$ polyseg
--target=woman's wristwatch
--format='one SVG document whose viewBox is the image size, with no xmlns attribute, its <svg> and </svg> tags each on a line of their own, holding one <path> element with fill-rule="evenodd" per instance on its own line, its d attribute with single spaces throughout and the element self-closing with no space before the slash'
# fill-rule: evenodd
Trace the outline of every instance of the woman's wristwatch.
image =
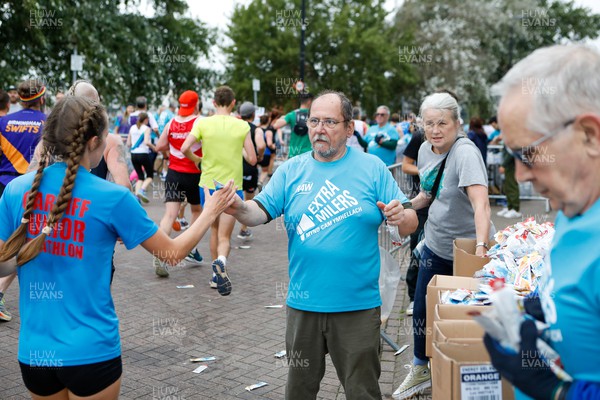
<svg viewBox="0 0 600 400">
<path fill-rule="evenodd" d="M 489 250 L 489 247 L 487 243 L 485 242 L 478 242 L 476 245 L 476 247 L 482 246 L 487 250 Z"/>
</svg>

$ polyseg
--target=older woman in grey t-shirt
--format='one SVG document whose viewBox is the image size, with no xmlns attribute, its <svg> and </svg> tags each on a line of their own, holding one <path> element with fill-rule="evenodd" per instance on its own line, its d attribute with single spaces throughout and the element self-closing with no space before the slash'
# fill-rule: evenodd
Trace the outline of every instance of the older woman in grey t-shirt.
<svg viewBox="0 0 600 400">
<path fill-rule="evenodd" d="M 456 99 L 447 93 L 435 93 L 425 98 L 420 111 L 423 121 L 427 140 L 420 147 L 418 155 L 418 166 L 421 183 L 421 192 L 411 201 L 415 210 L 430 205 L 428 221 L 425 227 L 425 239 L 421 254 L 414 303 L 413 325 L 414 351 L 413 365 L 407 377 L 393 395 L 398 399 L 404 399 L 431 386 L 431 377 L 425 352 L 426 305 L 425 300 L 427 284 L 435 274 L 453 275 L 453 239 L 460 238 L 477 238 L 476 255 L 483 256 L 486 252 L 489 239 L 495 230 L 490 220 L 490 209 L 488 197 L 486 168 L 480 152 L 473 142 L 461 136 L 460 111 Z M 432 190 L 444 159 L 446 160 L 435 198 L 432 198 Z"/>
</svg>

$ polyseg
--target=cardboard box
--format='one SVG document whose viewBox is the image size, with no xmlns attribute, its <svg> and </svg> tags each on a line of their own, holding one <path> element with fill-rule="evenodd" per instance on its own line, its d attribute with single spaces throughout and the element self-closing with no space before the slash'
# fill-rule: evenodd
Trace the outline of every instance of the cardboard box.
<svg viewBox="0 0 600 400">
<path fill-rule="evenodd" d="M 463 288 L 474 290 L 479 290 L 479 281 L 473 278 L 439 275 L 434 275 L 427 287 L 426 308 L 426 355 L 431 357 L 432 351 L 432 333 L 435 305 L 439 303 L 439 291 L 452 290 Z"/>
<path fill-rule="evenodd" d="M 433 343 L 481 343 L 483 338 L 484 332 L 483 328 L 474 321 L 460 320 L 439 320 L 433 322 Z"/>
<path fill-rule="evenodd" d="M 511 385 L 505 380 L 500 378 L 500 374 L 491 365 L 487 351 L 482 343 L 461 344 L 451 343 L 436 343 L 433 347 L 432 380 L 433 400 L 455 400 L 481 398 L 508 400 L 514 400 L 514 391 Z"/>
<path fill-rule="evenodd" d="M 467 320 L 471 321 L 472 319 L 470 315 L 467 314 L 472 311 L 478 311 L 483 312 L 491 306 L 458 305 L 452 304 L 436 304 L 434 308 L 433 322 L 437 321 L 456 320 Z"/>
<path fill-rule="evenodd" d="M 489 258 L 476 256 L 475 252 L 477 240 L 473 239 L 468 239 L 458 238 L 454 240 L 453 249 L 453 275 L 456 276 L 472 277 L 476 271 L 480 270 L 489 262 Z M 490 247 L 497 243 L 493 240 L 489 244 Z"/>
</svg>

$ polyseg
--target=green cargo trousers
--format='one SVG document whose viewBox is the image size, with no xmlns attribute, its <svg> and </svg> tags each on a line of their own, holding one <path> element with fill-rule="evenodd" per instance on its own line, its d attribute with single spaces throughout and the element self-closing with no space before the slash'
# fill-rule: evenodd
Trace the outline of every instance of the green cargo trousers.
<svg viewBox="0 0 600 400">
<path fill-rule="evenodd" d="M 340 381 L 343 386 L 347 400 L 381 400 L 382 397 L 378 381 L 381 373 L 380 356 L 381 351 L 380 332 L 380 307 L 358 311 L 331 313 L 322 313 L 302 311 L 287 306 L 286 350 L 289 368 L 285 400 L 309 400 L 316 399 L 320 384 L 325 372 L 325 355 L 329 353 Z"/>
</svg>

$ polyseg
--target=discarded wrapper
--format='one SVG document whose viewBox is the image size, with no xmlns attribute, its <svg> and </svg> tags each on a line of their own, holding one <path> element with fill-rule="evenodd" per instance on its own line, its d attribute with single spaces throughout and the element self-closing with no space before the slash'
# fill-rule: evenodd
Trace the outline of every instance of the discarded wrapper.
<svg viewBox="0 0 600 400">
<path fill-rule="evenodd" d="M 277 358 L 282 358 L 286 356 L 286 351 L 284 350 L 276 353 L 275 353 L 274 357 Z"/>
<path fill-rule="evenodd" d="M 250 391 L 254 390 L 255 389 L 263 387 L 268 385 L 268 383 L 264 382 L 258 382 L 258 383 L 245 387 L 245 390 Z"/>
<path fill-rule="evenodd" d="M 191 372 L 199 374 L 200 373 L 207 369 L 209 367 L 206 365 L 201 365 L 199 366 L 194 370 Z"/>
<path fill-rule="evenodd" d="M 283 308 L 283 305 L 268 305 L 270 306 L 265 306 L 265 308 L 270 309 L 279 309 Z"/>
<path fill-rule="evenodd" d="M 188 285 L 184 285 L 176 286 L 177 289 L 185 289 L 194 288 L 194 285 L 190 285 L 192 284 Z"/>
<path fill-rule="evenodd" d="M 249 249 L 252 247 L 248 245 L 241 245 L 237 247 L 239 248 L 237 249 Z"/>
<path fill-rule="evenodd" d="M 199 362 L 213 361 L 217 359 L 215 358 L 217 357 L 211 356 L 208 357 L 192 358 L 191 357 L 190 362 L 194 363 Z"/>
</svg>

